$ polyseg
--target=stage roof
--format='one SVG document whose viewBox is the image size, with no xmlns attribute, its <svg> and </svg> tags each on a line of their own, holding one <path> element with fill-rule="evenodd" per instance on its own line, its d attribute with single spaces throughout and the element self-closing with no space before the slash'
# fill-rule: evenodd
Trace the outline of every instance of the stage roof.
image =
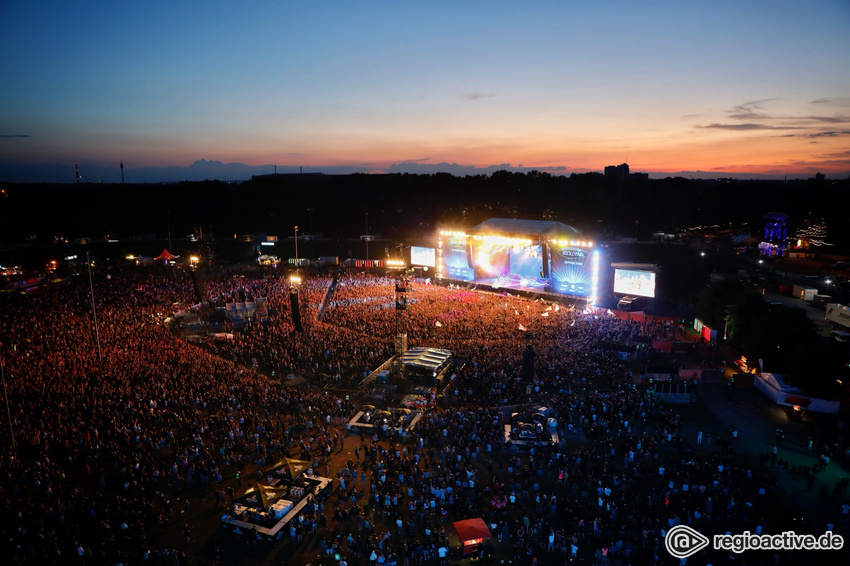
<svg viewBox="0 0 850 566">
<path fill-rule="evenodd" d="M 569 239 L 581 236 L 581 231 L 573 227 L 557 221 L 531 220 L 521 219 L 491 218 L 469 229 L 468 233 L 483 232 L 497 234 L 526 235 L 538 236 L 542 239 Z"/>
</svg>

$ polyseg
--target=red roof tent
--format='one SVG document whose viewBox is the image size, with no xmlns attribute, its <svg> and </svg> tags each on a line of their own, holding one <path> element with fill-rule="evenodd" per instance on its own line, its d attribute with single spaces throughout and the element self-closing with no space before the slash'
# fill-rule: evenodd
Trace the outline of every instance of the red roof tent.
<svg viewBox="0 0 850 566">
<path fill-rule="evenodd" d="M 477 539 L 486 539 L 493 538 L 483 519 L 479 518 L 475 518 L 454 522 L 453 525 L 461 541 L 462 542 Z"/>
<path fill-rule="evenodd" d="M 162 253 L 158 256 L 153 259 L 157 261 L 161 260 L 166 261 L 167 261 L 179 258 L 179 256 L 171 254 L 167 249 L 164 249 Z"/>
</svg>

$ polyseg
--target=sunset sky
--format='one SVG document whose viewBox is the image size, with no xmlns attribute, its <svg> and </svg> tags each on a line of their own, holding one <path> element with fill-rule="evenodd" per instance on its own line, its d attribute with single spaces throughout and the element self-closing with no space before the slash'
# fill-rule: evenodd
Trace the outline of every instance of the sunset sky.
<svg viewBox="0 0 850 566">
<path fill-rule="evenodd" d="M 0 172 L 22 165 L 85 163 L 117 175 L 119 158 L 128 167 L 185 167 L 200 159 L 257 166 L 257 173 L 269 173 L 266 164 L 332 171 L 422 170 L 445 163 L 481 168 L 501 164 L 565 173 L 603 170 L 606 165 L 628 162 L 633 171 L 656 172 L 700 171 L 805 176 L 819 172 L 844 179 L 850 172 L 850 4 L 849 0 L 577 1 L 271 1 L 140 2 L 3 0 L 0 13 Z"/>
</svg>

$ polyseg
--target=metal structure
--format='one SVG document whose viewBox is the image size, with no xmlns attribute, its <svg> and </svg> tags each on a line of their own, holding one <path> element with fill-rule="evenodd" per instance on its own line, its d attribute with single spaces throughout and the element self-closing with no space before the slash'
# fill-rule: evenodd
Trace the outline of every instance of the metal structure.
<svg viewBox="0 0 850 566">
<path fill-rule="evenodd" d="M 408 309 L 408 292 L 411 286 L 409 267 L 404 260 L 404 244 L 398 244 L 395 246 L 399 259 L 386 262 L 392 265 L 396 272 L 395 285 L 396 327 L 396 355 L 403 355 L 407 349 Z"/>
</svg>

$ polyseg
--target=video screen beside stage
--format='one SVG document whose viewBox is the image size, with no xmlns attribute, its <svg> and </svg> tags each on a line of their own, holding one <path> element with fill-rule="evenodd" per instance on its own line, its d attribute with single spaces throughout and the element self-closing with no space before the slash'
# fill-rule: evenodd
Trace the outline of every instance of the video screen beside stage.
<svg viewBox="0 0 850 566">
<path fill-rule="evenodd" d="M 594 274 L 592 259 L 592 253 L 590 249 L 573 246 L 555 246 L 551 251 L 551 266 L 552 290 L 559 293 L 588 297 L 592 295 Z"/>
<path fill-rule="evenodd" d="M 468 237 L 457 235 L 455 236 L 447 237 L 443 239 L 441 249 L 442 265 L 444 269 L 444 276 L 450 279 L 455 279 L 465 281 L 473 281 L 475 277 L 474 271 L 470 266 L 468 247 Z"/>
<path fill-rule="evenodd" d="M 436 253 L 434 248 L 425 247 L 411 246 L 410 251 L 411 252 L 410 265 L 415 266 L 425 266 L 433 268 L 436 267 Z"/>
<path fill-rule="evenodd" d="M 614 275 L 614 292 L 628 295 L 655 298 L 656 280 L 656 273 L 649 271 L 633 269 L 621 269 L 615 268 Z"/>
</svg>

